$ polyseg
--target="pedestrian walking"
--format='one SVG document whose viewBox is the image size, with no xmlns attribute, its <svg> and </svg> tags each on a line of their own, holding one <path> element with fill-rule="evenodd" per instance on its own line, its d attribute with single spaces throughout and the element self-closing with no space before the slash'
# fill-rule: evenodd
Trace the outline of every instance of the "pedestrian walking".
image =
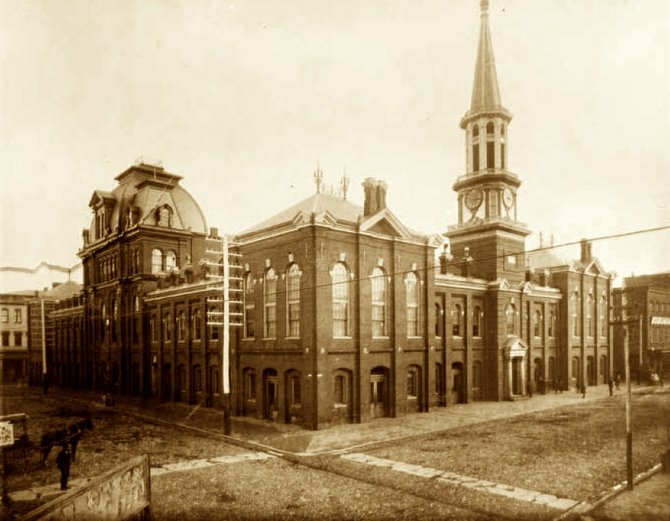
<svg viewBox="0 0 670 521">
<path fill-rule="evenodd" d="M 582 397 L 585 398 L 586 392 L 586 386 L 584 382 L 582 380 L 580 390 L 582 394 Z"/>
<path fill-rule="evenodd" d="M 75 425 L 73 434 L 72 434 L 70 439 L 72 462 L 74 463 L 76 459 L 76 454 L 77 446 L 80 440 L 82 433 L 82 431 L 78 425 Z"/>
<path fill-rule="evenodd" d="M 554 391 L 555 394 L 558 394 L 559 390 L 558 387 L 558 383 L 556 379 L 553 379 L 552 382 L 552 384 Z"/>
<path fill-rule="evenodd" d="M 617 391 L 619 390 L 620 386 L 620 373 L 618 372 L 616 373 L 615 382 L 615 387 Z"/>
<path fill-rule="evenodd" d="M 60 479 L 60 486 L 61 490 L 66 490 L 68 481 L 71 461 L 71 454 L 66 442 L 62 446 L 61 452 L 57 455 L 56 462 L 61 474 Z"/>
<path fill-rule="evenodd" d="M 608 380 L 609 395 L 612 396 L 613 396 L 613 381 L 610 377 Z"/>
</svg>

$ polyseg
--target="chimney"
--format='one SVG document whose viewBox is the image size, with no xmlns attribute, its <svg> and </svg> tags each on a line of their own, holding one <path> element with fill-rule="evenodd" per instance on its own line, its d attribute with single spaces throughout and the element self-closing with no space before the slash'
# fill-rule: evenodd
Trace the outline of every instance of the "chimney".
<svg viewBox="0 0 670 521">
<path fill-rule="evenodd" d="M 446 274 L 447 270 L 448 262 L 453 259 L 453 256 L 449 254 L 448 248 L 449 250 L 449 244 L 443 244 L 443 250 L 439 257 L 440 274 Z"/>
<path fill-rule="evenodd" d="M 219 238 L 218 229 L 217 227 L 210 227 L 210 237 L 213 239 L 217 239 Z"/>
<path fill-rule="evenodd" d="M 581 250 L 580 261 L 583 263 L 589 263 L 592 259 L 591 247 L 591 243 L 586 239 L 582 239 L 580 242 Z"/>
<path fill-rule="evenodd" d="M 373 215 L 386 208 L 386 196 L 388 185 L 383 181 L 369 177 L 364 179 L 362 185 L 364 189 L 365 198 L 364 207 L 364 216 L 368 216 Z"/>
</svg>

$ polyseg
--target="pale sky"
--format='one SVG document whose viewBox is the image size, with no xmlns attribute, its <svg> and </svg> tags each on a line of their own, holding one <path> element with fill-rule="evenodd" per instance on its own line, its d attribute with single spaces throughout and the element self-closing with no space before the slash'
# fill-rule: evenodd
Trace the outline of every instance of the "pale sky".
<svg viewBox="0 0 670 521">
<path fill-rule="evenodd" d="M 192 0 L 0 0 L 0 265 L 32 267 L 42 260 L 63 265 L 76 264 L 82 229 L 90 224 L 89 198 L 95 189 L 113 190 L 116 176 L 142 156 L 159 159 L 168 171 L 184 176 L 182 184 L 200 204 L 210 225 L 230 234 L 241 231 L 315 192 L 312 173 L 319 162 L 328 184 L 338 185 L 344 169 L 351 180 L 349 200 L 362 204 L 361 180 L 369 175 L 388 181 L 388 206 L 407 226 L 425 233 L 441 233 L 457 221 L 456 194 L 450 189 L 457 176 L 465 174 L 464 136 L 458 122 L 469 107 L 480 22 L 478 0 L 292 0 L 251 2 Z M 519 193 L 519 218 L 533 230 L 526 247 L 537 247 L 539 230 L 559 243 L 670 224 L 670 20 L 668 0 L 491 0 L 490 23 L 503 105 L 514 115 L 508 134 L 508 168 L 524 180 Z M 634 238 L 600 241 L 592 248 L 605 268 L 624 276 L 670 269 L 670 229 Z"/>
</svg>

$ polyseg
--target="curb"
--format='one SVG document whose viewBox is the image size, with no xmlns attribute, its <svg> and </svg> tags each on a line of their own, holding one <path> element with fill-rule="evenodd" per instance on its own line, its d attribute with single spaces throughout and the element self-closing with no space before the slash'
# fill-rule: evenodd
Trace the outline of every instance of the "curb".
<svg viewBox="0 0 670 521">
<path fill-rule="evenodd" d="M 600 494 L 594 502 L 583 501 L 572 507 L 560 515 L 550 521 L 564 521 L 570 519 L 574 516 L 586 514 L 592 511 L 599 506 L 623 492 L 627 490 L 627 480 L 625 480 L 605 491 Z M 633 478 L 633 483 L 638 484 L 644 481 L 660 471 L 663 466 L 659 463 L 646 471 L 639 474 Z"/>
</svg>

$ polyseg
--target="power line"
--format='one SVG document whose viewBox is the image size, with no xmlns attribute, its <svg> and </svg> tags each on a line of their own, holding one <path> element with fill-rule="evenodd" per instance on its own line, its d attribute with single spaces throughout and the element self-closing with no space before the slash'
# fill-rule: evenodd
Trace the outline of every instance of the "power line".
<svg viewBox="0 0 670 521">
<path fill-rule="evenodd" d="M 582 241 L 591 242 L 609 240 L 668 230 L 670 230 L 670 224 L 658 227 L 641 229 L 632 231 L 606 235 L 571 241 L 549 246 L 510 252 L 501 255 L 497 255 L 469 261 L 472 264 L 492 261 L 512 255 L 528 254 L 571 246 L 580 245 Z M 351 279 L 345 282 L 331 282 L 310 286 L 301 286 L 299 291 L 315 290 L 343 284 L 352 284 L 381 277 L 382 276 L 371 276 L 359 277 L 361 276 Z M 414 270 L 407 270 L 390 273 L 385 273 L 383 277 L 396 277 L 406 275 L 410 273 L 426 273 L 439 267 L 433 264 Z M 282 295 L 286 294 L 290 291 L 286 289 L 264 294 L 265 297 Z M 117 314 L 117 318 L 137 317 L 139 313 L 126 313 Z M 446 265 L 449 267 L 456 267 L 464 262 L 461 260 L 452 260 Z M 220 288 L 216 287 L 206 288 L 200 290 L 204 293 L 220 291 Z M 210 282 L 202 281 L 202 285 L 217 285 L 222 283 L 218 281 Z M 226 301 L 238 303 L 229 298 L 221 301 L 220 304 Z"/>
</svg>

